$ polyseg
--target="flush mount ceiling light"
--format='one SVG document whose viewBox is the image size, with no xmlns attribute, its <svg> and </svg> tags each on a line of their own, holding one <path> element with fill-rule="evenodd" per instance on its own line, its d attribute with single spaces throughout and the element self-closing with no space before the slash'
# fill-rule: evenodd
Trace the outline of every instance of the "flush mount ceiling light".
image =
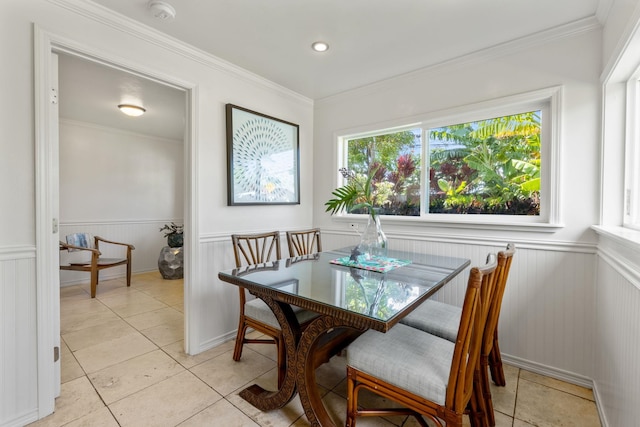
<svg viewBox="0 0 640 427">
<path fill-rule="evenodd" d="M 117 106 L 123 113 L 129 116 L 140 116 L 146 112 L 146 110 L 142 107 L 134 105 L 128 104 L 121 104 Z"/>
<path fill-rule="evenodd" d="M 153 17 L 165 21 L 172 21 L 175 17 L 176 13 L 174 8 L 170 4 L 160 0 L 152 0 L 148 2 L 148 7 Z"/>
<path fill-rule="evenodd" d="M 329 45 L 325 42 L 319 41 L 315 41 L 311 46 L 314 51 L 319 52 L 324 52 L 328 50 L 329 49 Z"/>
</svg>

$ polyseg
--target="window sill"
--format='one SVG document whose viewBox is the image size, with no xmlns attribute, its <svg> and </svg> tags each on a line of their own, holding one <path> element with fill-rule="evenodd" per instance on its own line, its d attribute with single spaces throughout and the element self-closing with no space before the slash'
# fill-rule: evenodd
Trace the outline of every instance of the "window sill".
<svg viewBox="0 0 640 427">
<path fill-rule="evenodd" d="M 514 231 L 544 233 L 552 233 L 564 228 L 564 224 L 553 224 L 537 222 L 514 222 L 490 220 L 464 215 L 464 219 L 452 220 L 447 218 L 437 217 L 429 217 L 431 218 L 419 217 L 381 216 L 382 222 L 386 224 L 392 224 L 402 226 L 417 226 L 415 227 L 443 226 L 455 229 L 475 229 L 505 231 Z M 363 215 L 347 214 L 349 215 L 334 216 L 335 220 L 342 222 L 348 223 L 367 221 L 367 215 Z"/>
<path fill-rule="evenodd" d="M 636 251 L 640 251 L 640 231 L 620 226 L 603 226 L 595 225 L 590 227 L 599 235 L 616 242 L 622 245 L 630 248 Z"/>
</svg>

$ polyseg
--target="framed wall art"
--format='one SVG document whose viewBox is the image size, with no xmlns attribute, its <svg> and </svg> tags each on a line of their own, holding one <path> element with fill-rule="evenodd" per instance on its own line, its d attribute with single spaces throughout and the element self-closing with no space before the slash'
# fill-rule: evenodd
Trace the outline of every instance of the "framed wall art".
<svg viewBox="0 0 640 427">
<path fill-rule="evenodd" d="M 299 186 L 299 126 L 294 124 L 231 104 L 226 104 L 228 188 L 228 205 L 300 204 Z"/>
</svg>

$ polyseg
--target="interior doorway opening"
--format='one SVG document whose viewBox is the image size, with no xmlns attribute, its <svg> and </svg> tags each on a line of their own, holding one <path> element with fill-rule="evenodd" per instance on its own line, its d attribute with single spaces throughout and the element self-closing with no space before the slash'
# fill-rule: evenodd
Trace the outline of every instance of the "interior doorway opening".
<svg viewBox="0 0 640 427">
<path fill-rule="evenodd" d="M 61 53 L 92 61 L 103 66 L 120 70 L 181 91 L 184 113 L 182 117 L 182 197 L 180 201 L 185 232 L 184 295 L 184 351 L 189 353 L 190 341 L 190 329 L 188 296 L 194 270 L 192 266 L 197 250 L 193 236 L 197 234 L 197 213 L 193 207 L 192 189 L 195 181 L 193 167 L 192 112 L 194 108 L 192 92 L 193 88 L 178 79 L 148 70 L 137 64 L 105 56 L 101 51 L 92 51 L 85 46 L 79 49 L 76 43 L 48 33 L 35 27 L 35 64 L 36 152 L 36 246 L 37 304 L 39 308 L 37 314 L 38 371 L 38 415 L 43 417 L 54 411 L 55 398 L 60 388 L 59 358 L 51 357 L 53 347 L 55 354 L 59 354 L 60 320 L 60 279 L 58 243 L 60 239 L 58 202 L 59 194 L 59 181 L 58 158 L 59 153 L 58 128 L 59 124 L 57 98 L 53 90 L 57 81 L 57 66 L 52 58 Z M 154 233 L 161 235 L 156 228 Z"/>
</svg>

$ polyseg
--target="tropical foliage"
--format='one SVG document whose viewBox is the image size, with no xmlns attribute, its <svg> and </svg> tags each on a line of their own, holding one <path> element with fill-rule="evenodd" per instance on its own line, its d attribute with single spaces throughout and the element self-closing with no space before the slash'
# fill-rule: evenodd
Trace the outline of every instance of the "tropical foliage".
<svg viewBox="0 0 640 427">
<path fill-rule="evenodd" d="M 429 195 L 429 211 L 439 213 L 483 213 L 527 215 L 538 215 L 540 211 L 540 111 L 524 113 L 468 123 L 454 125 L 431 130 L 429 139 L 440 143 L 437 148 L 431 150 L 430 188 Z"/>
<path fill-rule="evenodd" d="M 429 213 L 540 215 L 541 144 L 540 139 L 541 111 L 533 111 L 524 113 L 430 129 L 428 133 L 429 151 L 428 187 L 425 191 Z M 349 140 L 347 144 L 347 157 L 349 169 L 340 169 L 348 184 L 333 191 L 333 198 L 325 204 L 332 214 L 342 210 L 353 213 L 373 213 L 373 208 L 385 215 L 420 215 L 421 142 L 419 129 L 415 129 Z"/>
<path fill-rule="evenodd" d="M 348 184 L 332 192 L 334 198 L 326 202 L 327 210 L 334 213 L 342 209 L 352 213 L 367 213 L 374 214 L 373 207 L 379 208 L 381 214 L 420 215 L 420 142 L 413 131 L 402 131 L 388 134 L 355 139 L 348 141 L 348 160 L 349 169 L 340 169 Z"/>
</svg>

